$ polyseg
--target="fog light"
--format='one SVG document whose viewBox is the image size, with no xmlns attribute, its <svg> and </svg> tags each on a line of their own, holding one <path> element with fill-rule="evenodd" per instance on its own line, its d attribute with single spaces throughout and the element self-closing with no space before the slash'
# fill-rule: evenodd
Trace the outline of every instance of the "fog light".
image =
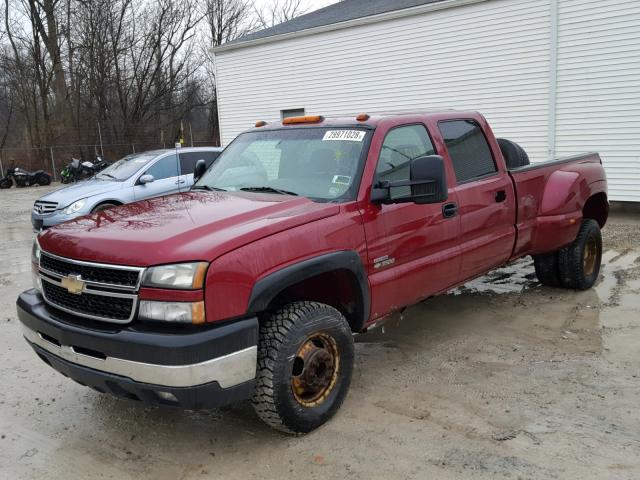
<svg viewBox="0 0 640 480">
<path fill-rule="evenodd" d="M 173 403 L 179 403 L 177 397 L 173 394 L 169 392 L 157 391 L 155 391 L 156 395 L 163 400 Z"/>
<path fill-rule="evenodd" d="M 143 320 L 179 323 L 202 324 L 206 322 L 205 313 L 204 302 L 168 302 L 146 301 L 140 301 L 139 319 Z"/>
</svg>

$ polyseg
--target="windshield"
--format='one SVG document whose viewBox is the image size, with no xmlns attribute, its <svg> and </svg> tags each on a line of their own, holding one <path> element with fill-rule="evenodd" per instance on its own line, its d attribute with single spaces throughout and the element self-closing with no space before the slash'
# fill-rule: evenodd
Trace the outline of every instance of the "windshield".
<svg viewBox="0 0 640 480">
<path fill-rule="evenodd" d="M 298 128 L 296 129 L 270 130 L 242 134 L 225 150 L 214 164 L 197 183 L 194 188 L 233 191 L 262 192 L 303 196 L 319 200 L 334 200 L 353 195 L 359 170 L 359 166 L 368 134 L 365 130 L 337 128 Z"/>
<path fill-rule="evenodd" d="M 157 157 L 157 154 L 147 153 L 137 154 L 129 155 L 117 161 L 97 174 L 96 177 L 100 179 L 122 181 L 128 179 L 142 168 L 149 162 Z"/>
</svg>

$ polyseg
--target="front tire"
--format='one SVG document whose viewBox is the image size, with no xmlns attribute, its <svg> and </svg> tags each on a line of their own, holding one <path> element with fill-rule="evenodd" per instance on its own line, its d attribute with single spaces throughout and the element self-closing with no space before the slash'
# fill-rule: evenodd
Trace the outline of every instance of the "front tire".
<svg viewBox="0 0 640 480">
<path fill-rule="evenodd" d="M 558 256 L 558 266 L 560 277 L 560 281 L 563 287 L 578 290 L 586 290 L 591 288 L 598 278 L 600 271 L 602 255 L 602 238 L 599 224 L 594 219 L 584 219 L 575 241 L 570 245 L 560 250 Z"/>
<path fill-rule="evenodd" d="M 6 178 L 0 180 L 0 189 L 8 189 L 12 187 L 13 183 L 10 179 Z"/>
<path fill-rule="evenodd" d="M 289 434 L 304 434 L 316 429 L 332 418 L 343 402 L 350 386 L 354 361 L 354 344 L 351 330 L 344 316 L 333 307 L 315 302 L 296 302 L 279 309 L 261 324 L 258 351 L 258 368 L 255 393 L 252 400 L 255 411 L 262 420 L 273 428 Z"/>
<path fill-rule="evenodd" d="M 94 213 L 110 209 L 115 207 L 119 205 L 117 205 L 112 203 L 104 203 L 97 206 L 93 209 L 91 213 Z"/>
</svg>

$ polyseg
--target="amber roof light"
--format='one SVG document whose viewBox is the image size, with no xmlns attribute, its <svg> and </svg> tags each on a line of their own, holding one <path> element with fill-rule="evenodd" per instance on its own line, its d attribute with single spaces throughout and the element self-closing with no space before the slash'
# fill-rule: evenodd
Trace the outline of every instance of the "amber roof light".
<svg viewBox="0 0 640 480">
<path fill-rule="evenodd" d="M 365 113 L 361 113 L 363 114 L 359 114 L 356 118 L 357 121 L 361 122 L 365 122 L 369 120 L 370 119 L 370 115 Z"/>
<path fill-rule="evenodd" d="M 265 121 L 257 121 L 255 125 L 256 128 L 260 128 L 266 126 L 267 124 L 267 122 Z"/>
<path fill-rule="evenodd" d="M 282 123 L 285 125 L 303 124 L 312 123 L 321 123 L 325 118 L 319 115 L 314 116 L 292 117 L 284 119 Z"/>
</svg>

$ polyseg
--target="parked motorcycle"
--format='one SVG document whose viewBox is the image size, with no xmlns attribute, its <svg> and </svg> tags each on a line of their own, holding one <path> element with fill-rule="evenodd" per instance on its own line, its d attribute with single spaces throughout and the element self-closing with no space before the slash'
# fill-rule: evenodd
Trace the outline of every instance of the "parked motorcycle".
<svg viewBox="0 0 640 480">
<path fill-rule="evenodd" d="M 61 172 L 61 182 L 64 184 L 90 178 L 111 164 L 98 155 L 95 162 L 86 161 L 82 162 L 78 159 L 72 158 L 72 161 L 66 166 L 65 166 Z"/>
<path fill-rule="evenodd" d="M 6 176 L 0 180 L 0 188 L 3 189 L 11 188 L 11 187 L 15 181 L 16 187 L 24 187 L 36 185 L 37 186 L 45 186 L 51 184 L 52 178 L 51 174 L 42 170 L 39 170 L 32 172 L 16 167 L 8 170 Z"/>
</svg>

